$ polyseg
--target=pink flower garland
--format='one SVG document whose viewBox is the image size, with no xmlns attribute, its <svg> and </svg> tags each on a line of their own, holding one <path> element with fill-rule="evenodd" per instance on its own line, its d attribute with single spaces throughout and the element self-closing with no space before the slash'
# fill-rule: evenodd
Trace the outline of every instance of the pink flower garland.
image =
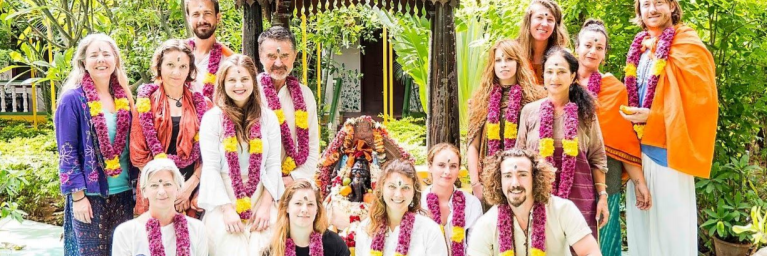
<svg viewBox="0 0 767 256">
<path fill-rule="evenodd" d="M 310 236 L 310 249 L 309 256 L 320 256 L 324 255 L 324 251 L 322 241 L 322 234 L 316 232 L 312 232 Z M 296 246 L 292 238 L 289 237 L 286 239 L 285 256 L 296 256 Z"/>
<path fill-rule="evenodd" d="M 176 237 L 176 256 L 187 256 L 191 255 L 191 246 L 187 221 L 184 215 L 176 213 L 173 219 L 173 223 Z M 165 256 L 165 250 L 162 241 L 161 229 L 159 220 L 154 218 L 150 218 L 145 225 L 147 233 L 151 256 Z"/>
<path fill-rule="evenodd" d="M 513 212 L 508 204 L 502 204 L 498 206 L 498 216 L 497 225 L 499 236 L 499 250 L 502 255 L 514 255 L 514 241 Z M 533 207 L 532 222 L 533 227 L 531 241 L 531 248 L 527 250 L 528 254 L 537 255 L 545 255 L 546 248 L 545 247 L 546 238 L 545 233 L 546 220 L 547 220 L 545 205 L 541 203 L 535 203 Z"/>
<path fill-rule="evenodd" d="M 488 107 L 487 125 L 488 129 L 488 155 L 492 155 L 501 149 L 500 140 L 503 136 L 504 146 L 504 150 L 510 149 L 515 146 L 519 117 L 519 113 L 521 109 L 522 93 L 522 89 L 520 85 L 516 85 L 512 86 L 508 94 L 509 104 L 505 113 L 505 130 L 502 137 L 500 133 L 500 116 L 502 96 L 502 89 L 500 85 L 494 83 L 491 93 L 490 101 Z"/>
<path fill-rule="evenodd" d="M 139 114 L 139 121 L 147 143 L 151 151 L 155 158 L 162 158 L 166 157 L 174 161 L 178 168 L 183 168 L 192 164 L 200 158 L 200 151 L 199 142 L 196 135 L 192 151 L 190 156 L 186 158 L 181 158 L 175 155 L 169 155 L 165 153 L 162 145 L 157 136 L 157 132 L 154 126 L 154 115 L 151 109 L 150 101 L 149 97 L 161 86 L 154 84 L 146 84 L 139 87 L 138 94 L 137 107 Z M 205 100 L 203 95 L 198 92 L 192 92 L 195 109 L 197 113 L 198 122 L 201 122 L 203 116 L 207 109 Z M 183 89 L 188 90 L 190 84 L 186 83 Z"/>
<path fill-rule="evenodd" d="M 574 178 L 576 159 L 578 152 L 577 138 L 578 118 L 578 106 L 574 103 L 570 102 L 565 105 L 564 136 L 561 170 L 559 177 L 559 184 L 552 187 L 552 194 L 564 198 L 569 198 Z M 553 136 L 554 110 L 553 103 L 549 100 L 545 100 L 542 104 L 540 110 L 541 114 L 541 123 L 539 128 L 540 140 L 553 142 Z M 549 149 L 538 148 L 550 163 L 555 163 Z M 542 152 L 547 150 L 547 154 Z"/>
<path fill-rule="evenodd" d="M 636 35 L 627 55 L 627 63 L 625 69 L 626 76 L 624 81 L 629 95 L 629 105 L 632 107 L 638 107 L 651 108 L 658 83 L 668 59 L 670 49 L 675 33 L 675 28 L 672 26 L 665 29 L 660 36 L 654 56 L 654 60 L 652 69 L 652 74 L 647 83 L 647 93 L 642 105 L 639 104 L 639 95 L 637 81 L 637 67 L 641 58 L 642 50 L 642 43 L 650 33 L 643 31 Z M 633 126 L 639 138 L 642 139 L 643 129 L 646 123 L 638 123 Z"/>
<path fill-rule="evenodd" d="M 453 212 L 452 224 L 453 232 L 465 232 L 465 195 L 458 190 L 455 190 L 453 194 L 452 206 Z M 439 205 L 438 196 L 434 193 L 429 193 L 427 196 L 427 205 L 432 217 L 438 224 L 442 225 L 440 208 Z M 465 256 L 464 242 L 465 234 L 451 234 L 451 255 L 456 256 Z"/>
<path fill-rule="evenodd" d="M 241 179 L 241 172 L 238 153 L 236 150 L 224 152 L 229 168 L 229 175 L 235 195 L 237 199 L 250 198 L 257 188 L 260 181 L 260 171 L 262 159 L 262 149 L 250 149 L 248 173 L 248 180 L 244 185 Z M 233 138 L 237 144 L 235 133 L 234 123 L 225 115 L 223 116 L 224 138 Z M 249 141 L 256 141 L 261 142 L 261 124 L 259 120 L 252 125 L 249 131 Z M 241 212 L 238 211 L 242 220 L 248 220 L 251 215 L 250 204 L 248 199 L 247 207 Z M 251 147 L 257 146 L 250 143 Z"/>
<path fill-rule="evenodd" d="M 400 232 L 398 238 L 398 243 L 396 249 L 396 253 L 400 255 L 407 255 L 409 250 L 411 236 L 415 220 L 415 214 L 411 212 L 406 212 L 400 225 Z M 373 240 L 371 246 L 371 255 L 383 255 L 383 250 L 385 242 L 385 236 L 387 227 L 385 226 L 380 227 Z"/>
<path fill-rule="evenodd" d="M 209 99 L 213 99 L 215 76 L 219 68 L 220 61 L 222 57 L 222 50 L 223 46 L 219 43 L 214 43 L 211 49 L 209 59 L 208 68 L 205 81 L 204 82 L 203 91 L 203 95 Z M 194 39 L 190 39 L 188 42 L 193 51 L 195 47 Z"/>
<path fill-rule="evenodd" d="M 589 78 L 588 86 L 587 87 L 590 92 L 591 92 L 596 98 L 601 90 L 602 79 L 602 75 L 597 71 L 591 74 Z"/>
<path fill-rule="evenodd" d="M 303 165 L 307 161 L 309 146 L 309 138 L 308 123 L 302 124 L 307 121 L 307 112 L 306 106 L 298 80 L 292 76 L 287 77 L 286 85 L 291 95 L 294 106 L 296 117 L 296 124 L 297 144 L 293 142 L 291 131 L 284 119 L 284 114 L 271 77 L 266 73 L 262 73 L 260 80 L 269 108 L 277 114 L 280 124 L 282 144 L 288 158 L 286 161 L 293 161 L 293 163 L 283 163 L 283 176 L 288 176 L 290 171 L 292 171 L 295 167 Z M 300 111 L 304 113 L 299 115 Z M 296 151 L 296 144 L 298 148 Z"/>
<path fill-rule="evenodd" d="M 116 76 L 112 75 L 110 79 L 110 87 L 114 92 L 114 104 L 117 111 L 116 126 L 116 131 L 114 141 L 110 143 L 104 112 L 101 107 L 100 99 L 95 87 L 94 82 L 87 71 L 82 80 L 82 87 L 88 102 L 92 124 L 96 132 L 99 147 L 104 163 L 104 171 L 107 176 L 116 176 L 121 174 L 122 170 L 119 159 L 126 145 L 127 138 L 131 120 L 129 103 L 126 93 L 120 85 Z"/>
</svg>

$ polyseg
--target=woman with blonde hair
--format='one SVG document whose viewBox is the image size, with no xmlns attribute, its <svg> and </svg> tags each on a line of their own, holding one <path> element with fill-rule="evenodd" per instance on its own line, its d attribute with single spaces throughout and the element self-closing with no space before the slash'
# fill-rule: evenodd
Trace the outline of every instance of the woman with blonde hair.
<svg viewBox="0 0 767 256">
<path fill-rule="evenodd" d="M 531 70 L 527 68 L 528 62 L 518 42 L 506 39 L 502 39 L 489 49 L 485 68 L 480 85 L 471 98 L 468 137 L 468 168 L 473 192 L 475 196 L 482 200 L 483 189 L 480 180 L 482 159 L 497 152 L 514 147 L 516 139 L 519 114 L 523 106 L 546 96 L 545 91 L 534 84 L 534 75 Z"/>
<path fill-rule="evenodd" d="M 532 0 L 525 13 L 519 31 L 517 40 L 523 48 L 522 54 L 530 63 L 529 67 L 535 74 L 535 83 L 539 85 L 543 85 L 543 66 L 544 54 L 553 47 L 558 46 L 566 49 L 570 45 L 569 38 L 566 26 L 562 23 L 563 19 L 562 10 L 555 0 Z"/>
<path fill-rule="evenodd" d="M 249 56 L 235 54 L 222 63 L 218 72 L 214 95 L 215 107 L 205 114 L 200 131 L 200 145 L 202 149 L 203 171 L 198 204 L 207 211 L 203 220 L 208 232 L 210 255 L 260 255 L 268 248 L 277 214 L 276 201 L 284 191 L 281 175 L 280 154 L 281 142 L 279 122 L 275 113 L 263 106 L 260 101 L 260 91 L 256 81 L 257 72 L 255 64 Z"/>
<path fill-rule="evenodd" d="M 194 200 L 200 180 L 200 148 L 197 138 L 202 117 L 211 105 L 201 93 L 192 91 L 190 87 L 196 72 L 194 56 L 190 48 L 183 40 L 171 39 L 162 43 L 156 50 L 152 58 L 151 69 L 156 79 L 156 83 L 142 85 L 138 90 L 137 108 L 134 114 L 137 118 L 133 119 L 131 135 L 131 162 L 140 169 L 148 162 L 157 158 L 168 158 L 173 160 L 184 176 L 186 181 L 175 203 L 177 211 L 184 212 L 198 219 L 199 208 L 194 204 Z M 148 202 L 140 195 L 141 190 L 137 190 L 137 200 L 135 214 L 141 214 L 147 210 Z"/>
<path fill-rule="evenodd" d="M 130 166 L 128 144 L 129 124 L 132 118 L 131 111 L 134 102 L 128 85 L 118 47 L 113 39 L 103 34 L 91 34 L 80 41 L 72 60 L 72 69 L 62 90 L 54 120 L 59 154 L 59 172 L 61 193 L 66 196 L 64 218 L 64 242 L 66 255 L 109 255 L 111 246 L 113 231 L 119 224 L 132 218 L 133 201 L 130 182 L 135 178 L 136 173 L 130 173 Z"/>
<path fill-rule="evenodd" d="M 355 241 L 355 255 L 360 256 L 374 255 L 383 256 L 406 255 L 416 255 L 441 256 L 448 255 L 447 246 L 439 225 L 428 217 L 423 215 L 424 211 L 421 207 L 421 190 L 420 183 L 413 164 L 404 159 L 395 159 L 386 163 L 374 189 L 375 196 L 367 218 L 357 227 Z"/>
<path fill-rule="evenodd" d="M 328 220 L 323 206 L 320 192 L 309 180 L 299 179 L 290 185 L 280 199 L 278 208 L 279 216 L 275 225 L 276 229 L 272 238 L 270 255 L 320 256 L 350 256 L 350 251 L 346 244 L 340 236 L 332 231 L 328 230 Z"/>
</svg>

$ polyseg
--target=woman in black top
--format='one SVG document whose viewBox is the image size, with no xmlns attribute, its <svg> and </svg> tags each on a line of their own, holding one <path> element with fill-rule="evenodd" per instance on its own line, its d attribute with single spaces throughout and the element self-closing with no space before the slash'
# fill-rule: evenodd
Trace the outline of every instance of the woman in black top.
<svg viewBox="0 0 767 256">
<path fill-rule="evenodd" d="M 310 182 L 306 180 L 298 180 L 287 187 L 279 202 L 279 212 L 276 224 L 276 230 L 272 239 L 270 255 L 317 256 L 320 251 L 319 255 L 330 256 L 349 256 L 350 252 L 344 241 L 334 232 L 326 229 L 328 225 L 319 190 Z"/>
</svg>

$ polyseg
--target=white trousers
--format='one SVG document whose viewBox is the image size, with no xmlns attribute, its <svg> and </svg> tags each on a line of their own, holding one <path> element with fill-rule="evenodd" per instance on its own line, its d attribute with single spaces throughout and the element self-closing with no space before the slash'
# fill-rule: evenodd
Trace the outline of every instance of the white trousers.
<svg viewBox="0 0 767 256">
<path fill-rule="evenodd" d="M 690 175 L 657 164 L 646 155 L 642 153 L 642 162 L 644 175 L 652 198 L 652 208 L 646 211 L 639 210 L 636 206 L 636 195 L 633 182 L 629 180 L 626 193 L 627 235 L 630 256 L 698 256 L 697 243 L 697 212 L 694 177 Z"/>
</svg>

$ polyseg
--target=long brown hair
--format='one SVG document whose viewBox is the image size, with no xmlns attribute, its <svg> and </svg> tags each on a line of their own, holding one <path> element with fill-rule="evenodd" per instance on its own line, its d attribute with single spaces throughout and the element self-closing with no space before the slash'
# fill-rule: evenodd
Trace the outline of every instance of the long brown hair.
<svg viewBox="0 0 767 256">
<path fill-rule="evenodd" d="M 196 67 L 194 54 L 189 46 L 186 41 L 178 39 L 169 39 L 162 43 L 155 51 L 152 58 L 150 69 L 151 70 L 155 80 L 160 80 L 162 75 L 161 72 L 161 66 L 165 56 L 165 54 L 175 51 L 179 51 L 183 53 L 189 57 L 189 72 L 184 82 L 191 82 L 195 79 L 197 72 L 197 67 Z"/>
<path fill-rule="evenodd" d="M 238 54 L 234 54 L 222 63 L 216 75 L 216 84 L 213 98 L 215 103 L 230 120 L 234 123 L 236 136 L 238 141 L 243 142 L 248 140 L 249 130 L 260 118 L 262 109 L 260 95 L 261 92 L 257 83 L 257 76 L 258 72 L 254 61 L 249 56 Z M 225 80 L 229 70 L 234 67 L 244 67 L 251 76 L 253 87 L 252 93 L 245 104 L 242 108 L 238 107 L 233 100 L 226 94 L 225 87 Z"/>
<path fill-rule="evenodd" d="M 290 223 L 288 209 L 290 201 L 296 192 L 300 190 L 312 190 L 315 195 L 315 204 L 318 209 L 314 220 L 313 231 L 322 234 L 327 230 L 328 223 L 325 211 L 322 202 L 321 196 L 319 190 L 306 179 L 300 179 L 290 185 L 283 194 L 279 201 L 278 210 L 279 214 L 275 225 L 276 229 L 271 242 L 271 255 L 284 255 L 285 251 L 285 243 L 290 233 Z"/>
<path fill-rule="evenodd" d="M 485 188 L 483 195 L 487 202 L 492 205 L 496 205 L 508 203 L 508 200 L 503 191 L 501 180 L 501 163 L 505 160 L 511 158 L 525 158 L 531 161 L 533 182 L 533 198 L 536 203 L 547 203 L 551 195 L 552 182 L 554 181 L 555 168 L 539 155 L 530 150 L 524 150 L 515 148 L 505 151 L 498 151 L 495 155 L 486 157 L 485 162 L 484 169 L 482 173 L 482 181 Z"/>
<path fill-rule="evenodd" d="M 386 163 L 383 168 L 383 175 L 380 176 L 376 182 L 376 186 L 374 190 L 375 198 L 369 211 L 370 225 L 366 230 L 369 236 L 373 236 L 380 228 L 385 227 L 388 223 L 386 204 L 383 197 L 383 189 L 385 180 L 393 173 L 398 173 L 407 177 L 413 181 L 415 190 L 412 205 L 408 207 L 408 212 L 412 212 L 418 214 L 423 214 L 424 212 L 421 208 L 420 204 L 421 198 L 421 189 L 420 180 L 417 175 L 413 164 L 406 160 L 402 159 L 394 159 Z"/>
<path fill-rule="evenodd" d="M 528 68 L 529 64 L 528 59 L 524 57 L 521 46 L 518 42 L 507 39 L 501 39 L 494 44 L 488 51 L 486 65 L 482 75 L 479 88 L 474 93 L 471 99 L 472 105 L 470 111 L 468 137 L 469 144 L 484 125 L 487 117 L 490 95 L 494 84 L 499 82 L 494 70 L 495 66 L 495 57 L 496 51 L 501 51 L 507 56 L 517 62 L 515 74 L 517 82 L 522 87 L 523 93 L 523 99 L 537 100 L 535 91 L 540 89 L 536 88 L 534 73 Z"/>
<path fill-rule="evenodd" d="M 531 61 L 533 57 L 533 47 L 534 39 L 530 30 L 533 11 L 533 7 L 536 5 L 540 5 L 546 8 L 551 12 L 555 19 L 554 31 L 548 40 L 546 50 L 553 46 L 560 46 L 564 48 L 569 47 L 569 37 L 566 26 L 562 25 L 562 19 L 563 17 L 561 8 L 554 0 L 533 0 L 528 7 L 521 23 L 517 40 L 521 44 L 523 51 L 523 56 Z"/>
</svg>

